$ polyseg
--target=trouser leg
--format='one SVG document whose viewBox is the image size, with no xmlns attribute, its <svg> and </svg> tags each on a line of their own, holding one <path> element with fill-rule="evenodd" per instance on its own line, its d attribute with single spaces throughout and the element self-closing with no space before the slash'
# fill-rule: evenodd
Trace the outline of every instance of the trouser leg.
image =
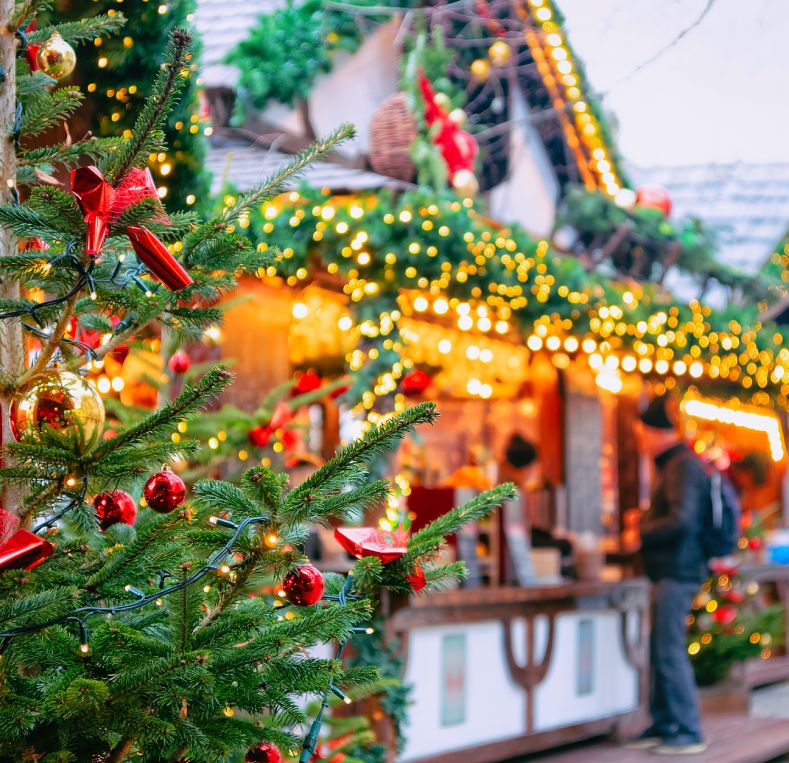
<svg viewBox="0 0 789 763">
<path fill-rule="evenodd" d="M 694 741 L 701 741 L 702 737 L 698 700 L 695 680 L 687 650 L 687 616 L 698 588 L 695 584 L 663 579 L 656 585 L 654 593 L 653 626 L 651 645 L 655 691 L 653 697 L 653 712 L 657 712 L 656 723 L 660 724 L 661 732 L 671 737 L 688 737 Z"/>
</svg>

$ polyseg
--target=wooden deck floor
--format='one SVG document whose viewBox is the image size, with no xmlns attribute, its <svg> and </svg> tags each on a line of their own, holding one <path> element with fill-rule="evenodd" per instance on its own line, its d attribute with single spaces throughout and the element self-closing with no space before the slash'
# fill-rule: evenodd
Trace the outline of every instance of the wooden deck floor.
<svg viewBox="0 0 789 763">
<path fill-rule="evenodd" d="M 687 760 L 692 763 L 768 763 L 789 754 L 789 720 L 772 718 L 750 718 L 739 715 L 713 715 L 704 720 L 705 733 L 709 746 L 704 754 L 695 756 L 669 757 L 652 755 L 648 752 L 627 750 L 608 742 L 594 743 L 579 745 L 570 750 L 531 756 L 521 759 L 522 763 L 541 760 L 545 763 L 656 763 L 661 760 Z"/>
</svg>

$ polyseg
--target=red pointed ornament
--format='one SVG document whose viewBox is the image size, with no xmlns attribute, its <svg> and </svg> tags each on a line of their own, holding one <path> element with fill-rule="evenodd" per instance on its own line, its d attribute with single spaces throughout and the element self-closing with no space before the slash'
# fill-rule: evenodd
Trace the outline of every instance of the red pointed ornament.
<svg viewBox="0 0 789 763">
<path fill-rule="evenodd" d="M 404 556 L 407 551 L 407 534 L 402 532 L 394 532 L 373 528 L 364 528 L 342 527 L 335 529 L 335 538 L 346 551 L 359 558 L 374 556 L 380 559 L 384 565 Z"/>
<path fill-rule="evenodd" d="M 93 504 L 102 532 L 111 526 L 119 523 L 133 525 L 137 515 L 137 507 L 133 498 L 123 490 L 114 490 L 101 493 L 95 496 Z"/>
<path fill-rule="evenodd" d="M 186 488 L 182 479 L 169 469 L 165 468 L 149 478 L 144 487 L 143 494 L 146 502 L 150 508 L 159 513 L 170 513 L 184 503 L 186 494 Z"/>
<path fill-rule="evenodd" d="M 244 759 L 245 763 L 281 763 L 282 758 L 279 749 L 273 743 L 265 742 L 261 742 L 248 749 Z"/>
<path fill-rule="evenodd" d="M 192 279 L 184 268 L 172 255 L 167 248 L 149 229 L 142 225 L 134 225 L 127 228 L 127 232 L 132 246 L 138 258 L 148 269 L 154 277 L 158 280 L 170 291 L 178 291 L 193 283 Z"/>
<path fill-rule="evenodd" d="M 41 46 L 38 44 L 28 42 L 25 48 L 25 57 L 29 66 L 30 72 L 34 72 L 39 70 L 38 60 L 38 54 Z M 24 32 L 28 35 L 36 29 L 37 22 L 34 18 L 28 25 Z"/>
<path fill-rule="evenodd" d="M 300 606 L 312 606 L 318 603 L 323 596 L 325 589 L 325 583 L 322 573 L 312 565 L 302 565 L 289 571 L 283 580 L 282 588 L 286 593 L 286 598 L 293 604 Z"/>
</svg>

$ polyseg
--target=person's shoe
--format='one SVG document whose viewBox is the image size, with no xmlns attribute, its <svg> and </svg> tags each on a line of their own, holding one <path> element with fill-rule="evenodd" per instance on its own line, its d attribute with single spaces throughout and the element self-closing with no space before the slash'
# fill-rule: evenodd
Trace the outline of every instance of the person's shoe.
<svg viewBox="0 0 789 763">
<path fill-rule="evenodd" d="M 698 755 L 704 753 L 707 749 L 707 744 L 687 737 L 676 737 L 663 740 L 659 745 L 650 748 L 650 752 L 657 755 L 671 756 L 694 755 Z"/>
<path fill-rule="evenodd" d="M 651 727 L 637 737 L 623 741 L 620 746 L 626 749 L 637 750 L 647 750 L 655 748 L 663 743 L 663 738 Z"/>
</svg>

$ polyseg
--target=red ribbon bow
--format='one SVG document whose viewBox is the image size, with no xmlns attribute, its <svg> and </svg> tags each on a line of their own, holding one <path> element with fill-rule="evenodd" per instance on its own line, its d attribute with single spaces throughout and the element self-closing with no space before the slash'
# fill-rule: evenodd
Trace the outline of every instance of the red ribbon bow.
<svg viewBox="0 0 789 763">
<path fill-rule="evenodd" d="M 131 170 L 124 178 L 116 189 L 107 181 L 95 165 L 72 169 L 72 192 L 76 198 L 84 217 L 87 227 L 85 251 L 88 256 L 96 258 L 100 256 L 111 225 L 117 222 L 125 209 L 146 198 L 158 198 L 150 172 L 139 168 Z M 126 232 L 137 257 L 148 269 L 155 278 L 171 291 L 179 291 L 194 282 L 188 273 L 172 255 L 167 248 L 149 229 L 142 225 L 127 226 Z M 162 209 L 160 219 L 167 220 Z"/>
</svg>

